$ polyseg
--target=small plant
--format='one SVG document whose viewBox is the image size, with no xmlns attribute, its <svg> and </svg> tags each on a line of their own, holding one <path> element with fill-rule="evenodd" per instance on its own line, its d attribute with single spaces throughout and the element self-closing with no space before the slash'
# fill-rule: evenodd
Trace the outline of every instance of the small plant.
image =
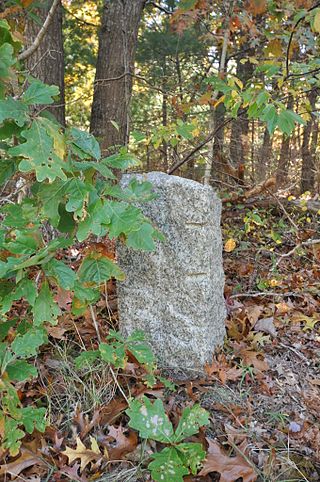
<svg viewBox="0 0 320 482">
<path fill-rule="evenodd" d="M 3 318 L 0 325 L 0 421 L 2 440 L 0 448 L 17 456 L 25 432 L 31 434 L 35 428 L 44 432 L 46 408 L 37 405 L 23 407 L 15 385 L 38 375 L 32 360 L 48 339 L 48 324 L 56 325 L 62 312 L 56 294 L 67 291 L 72 299 L 72 313 L 76 319 L 100 298 L 100 288 L 111 278 L 123 280 L 125 275 L 106 250 L 102 249 L 96 238 L 118 239 L 131 248 L 152 251 L 161 235 L 133 203 L 154 199 L 151 183 L 132 180 L 125 189 L 118 184 L 114 169 L 123 170 L 139 163 L 134 157 L 123 149 L 117 154 L 107 157 L 102 156 L 98 142 L 91 134 L 73 127 L 64 129 L 45 109 L 45 105 L 52 104 L 59 94 L 59 89 L 24 74 L 16 57 L 21 45 L 11 33 L 9 23 L 0 19 L 1 57 L 0 84 L 0 184 L 4 197 L 0 222 L 0 314 Z M 125 341 L 113 331 L 109 338 L 110 344 L 100 344 L 99 356 L 116 367 L 124 366 L 127 349 L 151 371 L 154 361 L 146 347 L 141 345 L 139 335 Z M 85 240 L 87 245 L 78 270 L 74 268 L 65 249 Z M 16 303 L 23 303 L 25 319 L 15 319 L 13 309 Z M 20 196 L 16 191 L 17 179 L 20 183 Z M 96 357 L 94 351 L 86 357 Z M 22 190 L 29 194 L 21 197 Z"/>
<path fill-rule="evenodd" d="M 141 438 L 153 440 L 168 445 L 159 452 L 152 455 L 153 461 L 149 463 L 148 468 L 150 469 L 152 477 L 156 482 L 183 482 L 183 477 L 189 474 L 196 475 L 206 454 L 200 443 L 182 442 L 186 439 L 197 433 L 200 427 L 209 424 L 209 413 L 198 405 L 194 405 L 192 408 L 188 407 L 184 409 L 178 425 L 175 431 L 168 417 L 165 412 L 162 401 L 158 399 L 153 402 L 145 396 L 140 400 L 133 400 L 126 412 L 130 419 L 129 426 L 138 431 Z"/>
</svg>

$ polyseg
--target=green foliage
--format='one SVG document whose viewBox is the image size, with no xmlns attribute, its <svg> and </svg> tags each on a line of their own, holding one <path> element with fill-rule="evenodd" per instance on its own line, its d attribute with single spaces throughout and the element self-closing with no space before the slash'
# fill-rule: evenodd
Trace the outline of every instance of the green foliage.
<svg viewBox="0 0 320 482">
<path fill-rule="evenodd" d="M 137 330 L 125 339 L 120 333 L 113 330 L 110 330 L 106 343 L 100 343 L 99 350 L 92 350 L 81 353 L 75 360 L 75 364 L 77 368 L 81 368 L 86 365 L 92 363 L 99 358 L 116 368 L 124 368 L 128 360 L 128 356 L 133 356 L 145 369 L 148 374 L 153 376 L 156 366 L 156 361 L 154 356 L 150 347 L 146 342 L 145 337 L 142 331 Z"/>
<path fill-rule="evenodd" d="M 34 430 L 45 431 L 45 408 L 34 406 L 23 407 L 16 392 L 16 384 L 38 376 L 34 361 L 41 346 L 48 341 L 48 326 L 59 322 L 61 311 L 56 298 L 59 289 L 70 291 L 73 315 L 78 316 L 99 298 L 101 286 L 111 278 L 124 280 L 124 274 L 114 261 L 95 247 L 94 238 L 87 241 L 90 246 L 77 271 L 63 252 L 78 240 L 83 241 L 92 236 L 119 238 L 131 248 L 150 250 L 154 248 L 154 240 L 161 236 L 133 203 L 154 199 L 150 183 L 132 181 L 123 191 L 117 183 L 113 169 L 125 169 L 138 163 L 135 157 L 124 150 L 107 158 L 102 158 L 98 142 L 90 133 L 72 127 L 65 129 L 56 122 L 48 119 L 36 106 L 52 104 L 59 92 L 57 87 L 48 85 L 19 73 L 19 78 L 15 76 L 16 53 L 19 46 L 11 36 L 9 24 L 0 20 L 0 38 L 6 41 L 0 47 L 0 77 L 2 84 L 0 95 L 0 133 L 5 142 L 1 143 L 0 182 L 16 182 L 10 179 L 17 173 L 26 181 L 30 195 L 17 202 L 17 196 L 2 206 L 2 216 L 0 224 L 0 314 L 3 318 L 0 325 L 1 406 L 0 421 L 4 434 L 1 448 L 9 451 L 12 456 L 17 455 L 23 437 Z M 113 331 L 105 344 L 101 344 L 97 352 L 86 352 L 79 357 L 77 363 L 92 362 L 98 356 L 117 367 L 124 367 L 129 353 L 145 366 L 149 375 L 153 375 L 155 363 L 152 353 L 139 333 L 125 340 Z M 12 308 L 15 303 L 22 303 L 25 308 L 25 320 L 14 319 Z M 56 237 L 52 240 L 45 234 L 51 226 L 56 229 Z M 12 96 L 12 78 L 16 92 Z"/>
<path fill-rule="evenodd" d="M 140 400 L 132 400 L 126 412 L 130 419 L 129 426 L 138 431 L 141 437 L 146 439 L 150 439 L 170 445 L 159 452 L 152 455 L 153 460 L 148 467 L 151 471 L 152 478 L 156 481 L 168 481 L 182 482 L 185 475 L 191 474 L 196 475 L 205 457 L 205 452 L 200 443 L 180 443 L 185 439 L 198 433 L 200 427 L 209 424 L 209 415 L 207 411 L 196 405 L 184 409 L 180 420 L 178 426 L 175 431 L 168 417 L 165 412 L 162 401 L 158 399 L 153 402 L 145 396 Z"/>
</svg>

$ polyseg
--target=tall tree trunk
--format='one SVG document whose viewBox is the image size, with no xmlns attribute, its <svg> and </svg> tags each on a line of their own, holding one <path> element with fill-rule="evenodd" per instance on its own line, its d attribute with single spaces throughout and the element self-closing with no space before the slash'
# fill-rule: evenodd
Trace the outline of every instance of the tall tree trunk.
<svg viewBox="0 0 320 482">
<path fill-rule="evenodd" d="M 266 126 L 265 128 L 263 138 L 263 142 L 259 151 L 257 167 L 256 166 L 255 175 L 256 181 L 260 182 L 266 179 L 267 175 L 266 169 L 269 164 L 272 151 L 272 139 L 268 130 Z"/>
<path fill-rule="evenodd" d="M 238 172 L 244 174 L 244 170 L 249 153 L 249 142 L 248 138 L 249 130 L 249 121 L 245 113 L 241 117 L 237 117 L 232 123 L 230 139 L 230 158 L 232 163 L 238 170 Z M 242 82 L 245 85 L 253 75 L 253 65 L 251 62 L 241 63 L 242 59 L 249 56 L 253 53 L 246 41 L 243 45 L 243 55 L 239 55 L 237 59 L 237 76 Z M 239 178 L 239 182 L 244 180 Z"/>
<path fill-rule="evenodd" d="M 306 191 L 313 191 L 315 182 L 315 158 L 318 135 L 318 123 L 315 118 L 313 113 L 311 118 L 308 122 L 304 128 L 303 133 L 303 139 L 301 151 L 302 160 L 301 179 L 300 188 L 302 193 Z M 312 90 L 309 95 L 309 99 L 312 111 L 315 109 L 315 105 L 317 97 L 317 90 Z"/>
<path fill-rule="evenodd" d="M 60 2 L 55 12 L 52 20 L 44 37 L 39 46 L 35 51 L 25 62 L 27 68 L 32 76 L 50 85 L 55 85 L 59 87 L 60 91 L 60 99 L 55 103 L 47 108 L 56 118 L 62 125 L 65 125 L 65 106 L 64 83 L 64 57 L 62 27 L 62 6 Z M 28 18 L 25 28 L 25 36 L 27 40 L 27 46 L 32 44 L 41 27 L 39 24 Z M 37 10 L 36 15 L 44 22 L 54 0 L 45 0 Z"/>
<path fill-rule="evenodd" d="M 290 164 L 290 137 L 286 135 L 283 135 L 279 159 L 276 174 L 276 184 L 277 188 L 284 187 L 284 185 L 287 180 L 289 164 Z M 287 104 L 287 109 L 293 109 L 293 98 L 290 94 Z"/>
<path fill-rule="evenodd" d="M 102 149 L 108 152 L 112 146 L 122 146 L 127 144 L 129 136 L 129 110 L 132 91 L 132 76 L 134 69 L 134 63 L 138 31 L 145 0 L 105 0 L 103 10 L 99 40 L 99 45 L 94 90 L 90 130 L 99 139 Z"/>
<path fill-rule="evenodd" d="M 220 78 L 223 78 L 225 74 L 227 63 L 227 54 L 230 35 L 230 20 L 233 13 L 234 1 L 230 0 L 229 2 L 225 2 L 224 7 L 225 12 L 224 27 L 224 33 L 219 62 L 219 69 L 218 74 Z M 220 129 L 219 134 L 213 138 L 208 147 L 209 151 L 204 174 L 204 184 L 210 184 L 210 178 L 215 176 L 215 168 L 218 161 L 217 155 L 220 147 L 220 140 L 223 140 L 224 136 L 224 132 L 220 132 L 223 129 Z M 210 130 L 214 130 L 218 127 L 221 115 L 224 116 L 224 111 L 220 109 L 217 113 L 215 109 L 211 109 L 210 126 Z M 221 160 L 223 156 L 218 156 Z"/>
</svg>

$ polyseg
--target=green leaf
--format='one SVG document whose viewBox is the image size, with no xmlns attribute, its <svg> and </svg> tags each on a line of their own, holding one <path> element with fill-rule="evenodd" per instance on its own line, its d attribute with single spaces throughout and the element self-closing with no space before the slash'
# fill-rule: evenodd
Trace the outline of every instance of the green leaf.
<svg viewBox="0 0 320 482">
<path fill-rule="evenodd" d="M 78 225 L 77 237 L 79 241 L 85 240 L 89 235 L 91 233 L 97 236 L 101 236 L 105 235 L 108 229 L 107 226 L 111 221 L 110 212 L 109 208 L 105 205 L 103 201 L 99 199 L 88 207 L 86 216 Z"/>
<path fill-rule="evenodd" d="M 112 278 L 112 277 L 121 281 L 125 279 L 125 276 L 122 270 L 110 259 L 101 255 L 100 253 L 91 252 L 88 256 L 85 257 L 79 269 L 78 274 L 80 282 L 89 284 L 100 285 L 106 281 Z"/>
<path fill-rule="evenodd" d="M 140 182 L 134 178 L 130 180 L 130 181 L 127 187 L 123 188 L 118 184 L 110 185 L 105 188 L 104 194 L 129 202 L 143 202 L 150 201 L 158 197 L 153 191 L 153 184 L 147 181 L 145 182 Z"/>
<path fill-rule="evenodd" d="M 76 170 L 78 169 L 81 171 L 86 171 L 90 169 L 93 169 L 100 173 L 103 176 L 108 179 L 112 179 L 113 180 L 117 179 L 116 177 L 111 170 L 111 169 L 101 162 L 93 162 L 84 161 L 80 162 L 73 162 L 73 165 Z"/>
<path fill-rule="evenodd" d="M 183 462 L 186 467 L 190 468 L 191 474 L 196 475 L 200 468 L 201 464 L 205 457 L 206 453 L 203 449 L 202 445 L 199 443 L 182 443 L 176 447 Z"/>
<path fill-rule="evenodd" d="M 44 432 L 47 424 L 45 418 L 46 412 L 46 408 L 35 408 L 31 406 L 21 408 L 21 420 L 28 434 L 32 434 L 35 429 L 41 432 Z"/>
<path fill-rule="evenodd" d="M 155 367 L 156 361 L 155 357 L 150 347 L 146 344 L 140 344 L 133 342 L 129 342 L 128 344 L 128 348 L 132 355 L 136 358 L 138 362 L 148 367 L 153 368 Z"/>
<path fill-rule="evenodd" d="M 122 234 L 126 235 L 133 231 L 137 231 L 140 227 L 143 219 L 144 219 L 140 210 L 140 209 L 122 202 L 110 201 L 105 204 L 110 220 L 109 231 L 109 235 L 110 239 L 118 237 Z"/>
<path fill-rule="evenodd" d="M 18 334 L 12 343 L 11 348 L 13 352 L 16 356 L 21 357 L 28 358 L 36 355 L 38 351 L 39 347 L 47 342 L 47 336 L 45 331 L 37 328 L 32 328 L 23 335 Z"/>
<path fill-rule="evenodd" d="M 192 407 L 192 408 L 188 407 L 184 409 L 180 420 L 174 436 L 174 441 L 179 442 L 197 433 L 200 427 L 209 424 L 209 413 L 199 405 L 197 404 Z"/>
<path fill-rule="evenodd" d="M 136 166 L 140 164 L 140 160 L 139 162 L 133 155 L 129 153 L 125 150 L 120 150 L 119 154 L 114 154 L 108 157 L 101 160 L 101 164 L 104 164 L 112 168 L 121 169 L 121 170 Z"/>
<path fill-rule="evenodd" d="M 86 154 L 98 160 L 101 156 L 101 153 L 99 144 L 95 137 L 88 132 L 72 127 L 70 130 L 71 138 L 72 142 L 82 151 Z"/>
<path fill-rule="evenodd" d="M 153 238 L 154 232 L 154 228 L 148 223 L 143 223 L 138 231 L 129 232 L 126 242 L 127 246 L 137 250 L 152 251 L 155 249 L 155 244 Z"/>
<path fill-rule="evenodd" d="M 295 123 L 298 123 L 304 125 L 305 121 L 299 115 L 294 112 L 290 110 L 283 110 L 285 111 L 281 111 L 278 117 L 278 121 L 277 124 L 280 129 L 284 134 L 289 135 L 291 134 L 295 127 Z"/>
<path fill-rule="evenodd" d="M 2 185 L 10 179 L 15 173 L 17 169 L 16 162 L 12 159 L 1 159 L 0 162 L 0 185 Z"/>
<path fill-rule="evenodd" d="M 188 468 L 186 467 L 181 459 L 177 450 L 175 447 L 166 447 L 161 452 L 155 453 L 151 456 L 154 460 L 147 466 L 151 472 L 152 479 L 157 482 L 183 482 L 185 476 L 189 474 Z"/>
<path fill-rule="evenodd" d="M 195 128 L 196 127 L 192 124 L 181 123 L 176 127 L 176 130 L 179 135 L 185 139 L 190 140 L 192 140 L 194 136 L 193 137 L 193 132 Z"/>
<path fill-rule="evenodd" d="M 89 350 L 83 352 L 73 360 L 77 369 L 79 369 L 83 368 L 87 366 L 91 367 L 94 363 L 100 356 L 100 354 L 99 350 Z"/>
<path fill-rule="evenodd" d="M 36 104 L 37 105 L 48 104 L 52 104 L 54 101 L 53 97 L 59 95 L 59 89 L 57 86 L 51 85 L 50 86 L 45 84 L 39 80 L 32 80 L 30 85 L 23 95 L 22 100 L 28 105 Z"/>
<path fill-rule="evenodd" d="M 25 436 L 25 432 L 18 428 L 19 422 L 9 417 L 5 417 L 4 430 L 4 434 L 3 447 L 9 450 L 11 456 L 16 456 L 19 452 L 21 444 L 20 440 Z"/>
<path fill-rule="evenodd" d="M 55 278 L 58 283 L 63 289 L 68 290 L 73 289 L 75 283 L 76 277 L 76 273 L 62 261 L 54 259 L 52 259 L 48 264 L 44 266 L 44 269 L 47 275 L 47 276 L 51 276 Z"/>
<path fill-rule="evenodd" d="M 48 283 L 44 282 L 38 295 L 35 302 L 33 310 L 34 318 L 34 322 L 35 326 L 40 326 L 44 322 L 49 322 L 52 324 L 56 324 L 56 319 L 61 313 L 60 308 L 54 300 L 51 293 Z"/>
<path fill-rule="evenodd" d="M 37 195 L 39 200 L 42 205 L 42 212 L 45 217 L 48 218 L 54 227 L 57 227 L 60 220 L 59 207 L 60 203 L 64 196 L 67 187 L 67 183 L 61 180 L 57 180 L 52 183 L 46 183 L 42 182 L 38 187 L 37 191 Z"/>
<path fill-rule="evenodd" d="M 33 366 L 28 363 L 24 360 L 17 360 L 13 362 L 12 362 L 7 366 L 6 370 L 10 380 L 21 381 L 23 381 L 33 377 L 37 377 L 37 369 Z"/>
<path fill-rule="evenodd" d="M 276 109 L 273 104 L 268 104 L 265 108 L 261 116 L 260 115 L 260 120 L 265 121 L 267 124 L 267 128 L 270 134 L 274 134 L 273 133 L 277 125 L 278 119 L 278 114 Z"/>
<path fill-rule="evenodd" d="M 7 321 L 1 321 L 0 324 L 0 342 L 1 342 L 5 339 L 9 332 L 10 328 L 11 328 L 15 325 L 16 321 L 14 320 L 11 320 Z"/>
<path fill-rule="evenodd" d="M 118 342 L 112 344 L 104 343 L 100 343 L 99 348 L 100 353 L 102 360 L 113 365 L 117 368 L 124 368 L 127 360 L 127 357 L 125 351 L 125 344 Z"/>
<path fill-rule="evenodd" d="M 75 212 L 80 218 L 82 215 L 83 206 L 87 199 L 90 192 L 93 188 L 92 185 L 88 184 L 77 178 L 73 178 L 68 184 L 66 188 L 66 194 L 68 198 L 68 202 L 67 202 L 65 207 L 67 212 Z"/>
<path fill-rule="evenodd" d="M 35 171 L 37 180 L 41 182 L 48 178 L 51 182 L 58 178 L 66 180 L 66 175 L 64 171 L 66 164 L 57 154 L 54 149 L 54 141 L 52 137 L 48 135 L 46 127 L 47 127 L 47 119 L 43 118 L 37 118 L 32 122 L 31 127 L 27 130 L 22 131 L 21 136 L 27 141 L 22 144 L 11 148 L 7 151 L 12 155 L 26 158 L 19 163 L 19 170 L 22 172 L 26 172 Z"/>
<path fill-rule="evenodd" d="M 157 399 L 152 403 L 145 395 L 141 400 L 136 399 L 131 402 L 129 407 L 126 411 L 127 415 L 130 417 L 129 426 L 138 431 L 141 437 L 147 439 L 149 438 L 161 442 L 172 443 L 174 434 L 172 425 L 167 416 L 164 410 L 163 403 L 161 400 Z"/>
<path fill-rule="evenodd" d="M 11 76 L 11 72 L 10 67 L 16 63 L 16 58 L 13 56 L 14 52 L 14 48 L 8 43 L 4 43 L 0 48 L 0 78 L 2 79 L 6 79 L 10 77 Z"/>
<path fill-rule="evenodd" d="M 15 121 L 18 126 L 22 127 L 28 120 L 28 107 L 20 101 L 16 100 L 11 97 L 7 98 L 9 99 L 4 100 L 0 100 L 0 124 L 5 120 L 11 119 Z"/>
<path fill-rule="evenodd" d="M 17 229 L 22 228 L 30 224 L 37 224 L 38 208 L 33 205 L 33 201 L 29 199 L 25 199 L 22 204 L 13 204 L 7 205 L 3 207 L 3 212 L 7 215 L 3 222 L 4 226 L 6 226 Z"/>
</svg>

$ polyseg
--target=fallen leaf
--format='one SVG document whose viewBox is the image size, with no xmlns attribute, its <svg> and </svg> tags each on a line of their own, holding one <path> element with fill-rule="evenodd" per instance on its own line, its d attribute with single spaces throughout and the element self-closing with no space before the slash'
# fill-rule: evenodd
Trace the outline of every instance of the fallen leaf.
<svg viewBox="0 0 320 482">
<path fill-rule="evenodd" d="M 38 456 L 33 452 L 22 447 L 21 451 L 21 455 L 14 461 L 0 466 L 0 475 L 6 474 L 10 474 L 14 478 L 18 476 L 23 470 L 29 467 L 36 465 L 45 466 L 45 462 Z"/>
<path fill-rule="evenodd" d="M 81 462 L 80 467 L 80 471 L 83 471 L 86 466 L 91 462 L 103 458 L 99 448 L 96 440 L 92 437 L 90 437 L 91 445 L 91 449 L 87 449 L 78 436 L 76 440 L 77 444 L 76 450 L 67 446 L 65 451 L 61 453 L 67 456 L 69 460 L 69 464 L 70 464 L 77 459 L 80 459 Z"/>
<path fill-rule="evenodd" d="M 267 317 L 269 318 L 264 318 L 257 321 L 254 326 L 254 330 L 258 332 L 261 332 L 269 334 L 274 337 L 276 337 L 277 333 L 276 329 L 274 325 L 274 318 L 272 317 Z"/>
<path fill-rule="evenodd" d="M 137 447 L 138 441 L 137 433 L 131 430 L 124 429 L 121 425 L 117 428 L 113 426 L 109 426 L 109 431 L 107 435 L 99 438 L 99 442 L 106 448 L 107 454 L 109 460 L 119 460 L 123 458 L 125 454 L 129 453 L 135 450 L 135 449 Z"/>
<path fill-rule="evenodd" d="M 235 249 L 236 245 L 235 239 L 231 238 L 227 240 L 224 246 L 224 251 L 227 252 L 231 252 Z"/>
<path fill-rule="evenodd" d="M 253 366 L 256 370 L 260 371 L 264 371 L 268 369 L 269 367 L 268 363 L 263 359 L 263 355 L 262 353 L 249 350 L 242 350 L 239 355 L 240 355 L 243 361 L 244 365 L 249 366 Z"/>
<path fill-rule="evenodd" d="M 251 305 L 253 306 L 246 307 L 245 311 L 250 322 L 251 326 L 254 326 L 258 320 L 261 314 L 264 310 L 264 307 L 259 305 Z"/>
<path fill-rule="evenodd" d="M 66 474 L 71 481 L 84 482 L 89 482 L 88 478 L 83 475 L 79 475 L 78 473 L 79 467 L 80 469 L 80 465 L 77 461 L 72 467 L 67 466 L 63 466 L 59 471 L 58 474 L 61 475 L 65 476 Z"/>
<path fill-rule="evenodd" d="M 216 472 L 220 473 L 220 482 L 234 482 L 242 477 L 243 482 L 253 482 L 257 480 L 257 475 L 251 465 L 242 457 L 239 454 L 234 457 L 229 457 L 217 442 L 214 441 L 207 438 L 208 445 L 208 454 L 203 467 L 199 474 L 201 476 L 205 476 L 212 472 Z"/>
</svg>

